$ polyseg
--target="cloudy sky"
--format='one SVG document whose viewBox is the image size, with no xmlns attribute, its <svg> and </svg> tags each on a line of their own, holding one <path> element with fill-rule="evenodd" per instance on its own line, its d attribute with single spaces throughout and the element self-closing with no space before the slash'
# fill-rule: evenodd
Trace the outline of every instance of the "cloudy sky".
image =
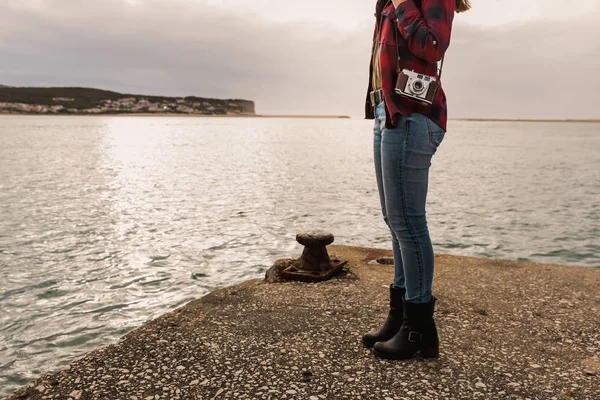
<svg viewBox="0 0 600 400">
<path fill-rule="evenodd" d="M 265 114 L 343 114 L 361 118 L 367 86 L 375 0 L 0 0 L 0 85 L 89 86 L 133 93 L 238 98 L 253 99 L 257 104 L 257 112 Z M 472 0 L 475 9 L 455 17 L 451 46 L 447 54 L 443 83 L 447 93 L 450 117 L 549 118 L 600 118 L 600 2 L 596 0 L 569 2 L 562 0 Z"/>
</svg>

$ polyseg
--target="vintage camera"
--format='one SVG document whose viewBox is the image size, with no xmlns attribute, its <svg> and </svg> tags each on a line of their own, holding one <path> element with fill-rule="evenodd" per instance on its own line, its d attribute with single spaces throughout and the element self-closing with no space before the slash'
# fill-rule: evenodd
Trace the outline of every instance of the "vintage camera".
<svg viewBox="0 0 600 400">
<path fill-rule="evenodd" d="M 404 69 L 399 73 L 396 85 L 395 92 L 401 95 L 409 98 L 422 104 L 431 105 L 439 87 L 439 85 L 435 77 L 429 76 L 405 69 Z"/>
</svg>

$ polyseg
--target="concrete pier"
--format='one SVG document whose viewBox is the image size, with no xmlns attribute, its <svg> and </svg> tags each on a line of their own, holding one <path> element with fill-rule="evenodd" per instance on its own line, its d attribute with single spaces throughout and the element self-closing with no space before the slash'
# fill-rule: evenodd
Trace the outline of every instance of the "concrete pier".
<svg viewBox="0 0 600 400">
<path fill-rule="evenodd" d="M 360 344 L 360 336 L 369 330 L 379 327 L 387 315 L 389 284 L 392 280 L 393 266 L 374 263 L 375 259 L 392 256 L 391 251 L 333 245 L 328 247 L 329 253 L 347 261 L 350 272 L 321 283 L 282 282 L 269 284 L 258 278 L 210 293 L 129 333 L 115 344 L 95 350 L 58 373 L 40 377 L 6 399 L 119 399 L 136 400 L 167 399 L 382 399 L 600 399 L 600 269 L 444 255 L 436 255 L 434 294 L 438 299 L 435 316 L 440 335 L 441 357 L 437 360 L 386 361 L 376 358 Z"/>
</svg>

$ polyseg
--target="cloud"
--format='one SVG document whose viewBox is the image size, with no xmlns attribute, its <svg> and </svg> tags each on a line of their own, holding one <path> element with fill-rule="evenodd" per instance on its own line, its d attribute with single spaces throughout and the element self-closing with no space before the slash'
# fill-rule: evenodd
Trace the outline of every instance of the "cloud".
<svg viewBox="0 0 600 400">
<path fill-rule="evenodd" d="M 455 104 L 454 108 L 459 116 L 473 116 L 515 118 L 573 118 L 600 117 L 600 100 L 596 94 L 600 89 L 600 81 L 596 76 L 600 66 L 600 42 L 597 38 L 597 21 L 600 15 L 596 13 L 585 18 L 561 23 L 550 19 L 491 28 L 459 25 L 454 29 L 451 48 L 448 54 L 445 75 L 443 80 L 445 89 L 449 94 L 449 104 Z"/>
<path fill-rule="evenodd" d="M 265 113 L 348 114 L 361 117 L 367 82 L 373 22 L 370 17 L 352 30 L 339 30 L 334 24 L 299 22 L 276 22 L 234 7 L 228 9 L 211 7 L 205 3 L 179 0 L 149 0 L 143 1 L 107 0 L 93 2 L 80 0 L 4 0 L 0 7 L 5 22 L 0 28 L 0 54 L 3 64 L 0 68 L 0 83 L 18 85 L 68 85 L 91 86 L 127 92 L 155 94 L 247 98 L 257 101 L 257 112 Z M 550 118 L 599 116 L 598 80 L 592 71 L 600 69 L 600 55 L 594 22 L 598 17 L 597 13 L 570 25 L 549 20 L 494 28 L 475 27 L 461 23 L 458 15 L 451 47 L 447 57 L 443 82 L 449 98 L 451 116 L 543 117 Z"/>
</svg>

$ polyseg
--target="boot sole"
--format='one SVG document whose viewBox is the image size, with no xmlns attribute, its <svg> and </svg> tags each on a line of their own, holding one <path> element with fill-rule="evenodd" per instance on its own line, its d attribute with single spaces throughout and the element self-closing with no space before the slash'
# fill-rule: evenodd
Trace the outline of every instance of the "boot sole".
<svg viewBox="0 0 600 400">
<path fill-rule="evenodd" d="M 372 349 L 375 344 L 373 341 L 373 343 L 366 341 L 363 339 L 361 339 L 361 341 L 364 347 L 368 348 L 370 349 L 371 347 Z"/>
<path fill-rule="evenodd" d="M 364 347 L 369 348 L 373 348 L 376 342 L 372 342 L 366 341 L 362 338 L 361 337 L 361 341 Z M 392 338 L 393 336 L 388 339 L 383 339 L 378 341 L 382 341 L 384 342 Z"/>
<path fill-rule="evenodd" d="M 376 349 L 372 348 L 372 354 L 378 357 L 383 359 L 400 360 L 406 360 L 414 358 L 430 359 L 435 358 L 439 358 L 439 354 L 428 354 L 427 352 L 419 351 L 410 356 L 403 356 L 385 353 L 378 352 Z"/>
</svg>

